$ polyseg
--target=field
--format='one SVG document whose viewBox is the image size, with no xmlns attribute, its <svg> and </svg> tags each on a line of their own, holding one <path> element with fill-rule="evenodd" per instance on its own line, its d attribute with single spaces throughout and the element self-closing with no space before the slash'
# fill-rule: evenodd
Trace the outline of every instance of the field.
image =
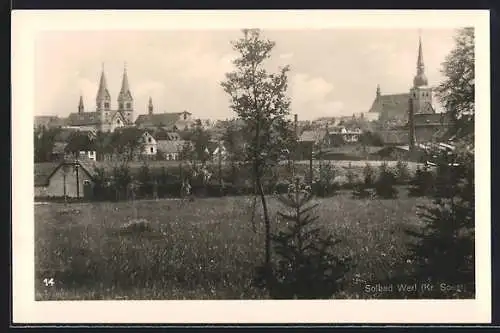
<svg viewBox="0 0 500 333">
<path fill-rule="evenodd" d="M 264 238 L 260 212 L 256 214 L 257 232 L 253 231 L 251 223 L 252 198 L 247 197 L 202 198 L 189 203 L 171 200 L 124 202 L 115 203 L 39 204 L 35 206 L 35 228 L 36 296 L 37 300 L 78 299 L 260 299 L 268 297 L 265 293 L 252 286 L 253 268 L 262 262 Z M 350 254 L 356 264 L 349 274 L 345 290 L 335 298 L 368 298 L 381 296 L 364 293 L 363 285 L 386 280 L 394 274 L 394 265 L 400 261 L 409 240 L 402 229 L 418 223 L 416 216 L 417 205 L 426 203 L 428 199 L 407 197 L 405 188 L 400 188 L 400 198 L 393 200 L 353 200 L 348 192 L 326 199 L 319 199 L 319 223 L 341 240 L 338 250 L 340 254 Z M 124 224 L 136 218 L 146 219 L 152 228 L 148 232 L 125 234 L 120 232 Z M 274 228 L 280 228 L 282 222 L 275 218 L 279 205 L 275 198 L 269 198 Z M 56 283 L 52 286 L 44 286 L 43 279 L 52 279 Z"/>
</svg>

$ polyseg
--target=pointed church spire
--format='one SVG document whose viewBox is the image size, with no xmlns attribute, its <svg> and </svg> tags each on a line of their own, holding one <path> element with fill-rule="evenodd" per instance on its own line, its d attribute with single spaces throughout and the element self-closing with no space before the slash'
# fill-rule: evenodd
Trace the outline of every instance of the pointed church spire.
<svg viewBox="0 0 500 333">
<path fill-rule="evenodd" d="M 108 90 L 107 85 L 106 79 L 104 71 L 104 62 L 102 65 L 102 70 L 96 99 L 97 109 L 99 110 L 103 108 L 108 109 L 109 109 L 109 107 L 110 95 Z"/>
<path fill-rule="evenodd" d="M 131 109 L 131 103 L 133 99 L 130 90 L 127 71 L 126 62 L 124 65 L 124 70 L 122 79 L 122 83 L 118 98 L 119 110 L 127 109 Z M 126 102 L 130 107 L 125 107 Z"/>
<path fill-rule="evenodd" d="M 148 110 L 148 114 L 151 115 L 153 114 L 153 104 L 151 96 L 149 97 Z"/>
<path fill-rule="evenodd" d="M 418 49 L 417 66 L 417 73 L 414 79 L 414 85 L 415 87 L 426 86 L 428 85 L 428 81 L 424 71 L 425 71 L 424 63 L 423 59 L 422 42 L 421 36 L 419 32 L 419 45 Z"/>
</svg>

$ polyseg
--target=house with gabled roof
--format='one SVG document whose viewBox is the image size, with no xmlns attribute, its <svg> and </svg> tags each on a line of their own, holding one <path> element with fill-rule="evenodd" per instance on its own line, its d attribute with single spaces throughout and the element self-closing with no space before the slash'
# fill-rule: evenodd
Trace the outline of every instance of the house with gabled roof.
<svg viewBox="0 0 500 333">
<path fill-rule="evenodd" d="M 52 197 L 82 198 L 91 196 L 91 191 L 94 180 L 96 174 L 93 165 L 79 160 L 65 160 L 57 164 L 51 166 L 53 167 L 48 169 L 46 163 L 40 164 L 35 164 L 35 198 Z"/>
<path fill-rule="evenodd" d="M 154 113 L 154 108 L 152 98 L 150 96 L 148 107 L 148 113 L 146 114 L 139 115 L 135 121 L 135 125 L 140 128 L 154 130 L 161 129 L 166 131 L 175 132 L 181 130 L 187 130 L 193 127 L 195 123 L 191 113 L 187 111 L 178 112 L 172 113 L 162 112 L 164 113 Z"/>
</svg>

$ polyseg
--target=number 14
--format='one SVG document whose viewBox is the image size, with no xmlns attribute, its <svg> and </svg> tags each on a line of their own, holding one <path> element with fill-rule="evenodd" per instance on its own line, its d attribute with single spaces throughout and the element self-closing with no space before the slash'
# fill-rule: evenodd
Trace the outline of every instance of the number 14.
<svg viewBox="0 0 500 333">
<path fill-rule="evenodd" d="M 45 285 L 46 286 L 54 286 L 55 283 L 53 278 L 45 278 L 43 281 L 43 282 Z"/>
</svg>

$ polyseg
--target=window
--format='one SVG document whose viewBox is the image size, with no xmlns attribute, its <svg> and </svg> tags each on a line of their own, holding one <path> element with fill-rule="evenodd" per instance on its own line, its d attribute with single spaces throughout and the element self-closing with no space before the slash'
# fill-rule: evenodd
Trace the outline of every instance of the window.
<svg viewBox="0 0 500 333">
<path fill-rule="evenodd" d="M 187 118 L 187 113 L 184 113 L 183 118 L 185 121 Z"/>
<path fill-rule="evenodd" d="M 150 148 L 150 153 L 153 153 L 154 151 L 153 147 Z"/>
<path fill-rule="evenodd" d="M 119 108 L 120 110 L 123 109 L 123 103 L 119 103 Z"/>
<path fill-rule="evenodd" d="M 104 105 L 105 108 L 108 109 L 109 109 L 110 105 L 107 101 Z"/>
<path fill-rule="evenodd" d="M 167 160 L 171 160 L 171 156 L 169 153 L 167 156 Z"/>
<path fill-rule="evenodd" d="M 152 139 L 150 138 L 148 138 L 148 142 L 151 143 L 152 141 Z"/>
<path fill-rule="evenodd" d="M 127 103 L 127 109 L 130 109 L 131 107 L 131 103 Z"/>
</svg>

